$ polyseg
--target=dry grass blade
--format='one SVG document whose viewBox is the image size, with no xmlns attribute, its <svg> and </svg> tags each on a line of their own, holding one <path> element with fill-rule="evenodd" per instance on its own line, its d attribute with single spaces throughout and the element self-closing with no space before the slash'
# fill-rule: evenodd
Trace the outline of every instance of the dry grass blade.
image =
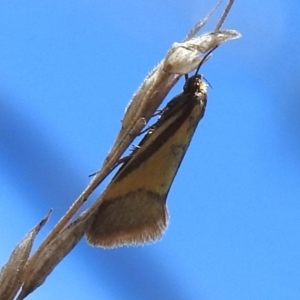
<svg viewBox="0 0 300 300">
<path fill-rule="evenodd" d="M 83 213 L 80 217 L 66 228 L 50 243 L 45 248 L 36 258 L 26 270 L 24 274 L 25 279 L 20 293 L 18 296 L 17 300 L 21 300 L 31 293 L 42 284 L 57 265 L 74 247 L 80 240 L 82 238 L 91 219 L 87 213 Z"/>
<path fill-rule="evenodd" d="M 26 263 L 29 257 L 34 240 L 36 236 L 40 230 L 48 220 L 51 213 L 51 210 L 40 223 L 34 227 L 16 247 L 12 253 L 7 263 L 3 267 L 1 271 L 0 278 L 0 299 L 10 300 L 14 298 L 22 284 L 24 279 L 24 275 Z"/>
<path fill-rule="evenodd" d="M 184 40 L 182 41 L 184 42 L 189 40 L 195 36 L 201 29 L 206 23 L 217 9 L 221 4 L 223 0 L 220 0 L 211 11 L 211 12 L 208 13 L 207 16 L 195 24 L 195 25 L 191 30 Z"/>
<path fill-rule="evenodd" d="M 230 40 L 239 38 L 241 36 L 238 31 L 232 30 L 223 30 L 216 32 L 208 33 L 192 39 L 186 42 L 178 43 L 174 43 L 168 53 L 164 61 L 163 66 L 163 70 L 168 73 L 186 74 L 190 72 L 195 69 L 200 63 L 203 59 L 198 54 L 207 52 L 207 49 L 211 50 L 218 45 Z"/>
<path fill-rule="evenodd" d="M 215 31 L 221 30 L 220 29 L 222 26 L 229 13 L 234 2 L 234 0 L 229 0 L 229 1 L 220 19 L 215 28 Z"/>
</svg>

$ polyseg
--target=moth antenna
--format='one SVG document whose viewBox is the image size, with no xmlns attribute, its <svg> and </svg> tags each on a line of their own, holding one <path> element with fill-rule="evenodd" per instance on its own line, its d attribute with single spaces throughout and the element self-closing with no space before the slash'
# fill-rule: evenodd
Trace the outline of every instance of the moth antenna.
<svg viewBox="0 0 300 300">
<path fill-rule="evenodd" d="M 198 73 L 201 67 L 206 60 L 209 56 L 218 46 L 218 45 L 216 46 L 208 52 L 207 52 L 199 64 L 196 70 L 195 75 L 198 75 Z"/>
</svg>

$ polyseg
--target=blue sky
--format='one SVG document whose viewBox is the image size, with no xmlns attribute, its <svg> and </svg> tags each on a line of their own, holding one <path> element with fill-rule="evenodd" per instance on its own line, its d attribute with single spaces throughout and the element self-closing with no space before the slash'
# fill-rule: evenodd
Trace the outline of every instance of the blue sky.
<svg viewBox="0 0 300 300">
<path fill-rule="evenodd" d="M 106 250 L 89 247 L 84 239 L 52 273 L 44 285 L 34 292 L 28 299 L 174 299 L 208 300 L 259 299 L 300 299 L 300 238 L 300 118 L 299 75 L 300 66 L 299 5 L 294 1 L 275 0 L 271 3 L 255 1 L 236 1 L 224 27 L 239 30 L 243 35 L 242 39 L 225 44 L 215 51 L 211 60 L 201 70 L 213 87 L 209 92 L 206 114 L 199 126 L 168 197 L 168 205 L 171 218 L 169 227 L 161 242 L 144 247 Z M 51 219 L 37 238 L 38 244 L 88 183 L 88 175 L 98 169 L 115 139 L 125 107 L 145 76 L 165 54 L 172 43 L 181 40 L 197 20 L 205 15 L 214 5 L 215 1 L 109 1 L 34 1 L 1 1 L 0 6 L 0 192 L 1 202 L 0 265 L 4 264 L 13 248 L 50 208 L 55 209 Z M 183 78 L 171 92 L 168 99 L 182 90 Z M 217 18 L 213 18 L 204 31 L 211 31 Z M 87 205 L 101 192 L 105 184 L 98 189 Z"/>
</svg>

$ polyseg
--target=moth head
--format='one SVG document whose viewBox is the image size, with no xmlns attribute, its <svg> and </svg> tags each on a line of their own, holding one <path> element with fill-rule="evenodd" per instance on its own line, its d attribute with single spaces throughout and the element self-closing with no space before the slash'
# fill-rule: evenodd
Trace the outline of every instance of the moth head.
<svg viewBox="0 0 300 300">
<path fill-rule="evenodd" d="M 206 87 L 211 86 L 207 80 L 205 79 L 203 75 L 199 74 L 198 74 L 201 67 L 204 63 L 210 56 L 211 54 L 218 46 L 216 46 L 208 52 L 204 56 L 196 70 L 195 74 L 189 78 L 187 74 L 186 73 L 185 79 L 186 77 L 186 82 L 183 89 L 185 94 L 189 94 L 189 93 L 193 94 L 202 93 L 206 93 L 208 88 Z"/>
</svg>

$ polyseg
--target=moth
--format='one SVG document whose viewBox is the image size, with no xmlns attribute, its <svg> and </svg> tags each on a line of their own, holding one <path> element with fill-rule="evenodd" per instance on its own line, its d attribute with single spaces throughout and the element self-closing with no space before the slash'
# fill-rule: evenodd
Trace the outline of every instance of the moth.
<svg viewBox="0 0 300 300">
<path fill-rule="evenodd" d="M 166 202 L 169 191 L 199 122 L 203 118 L 207 102 L 207 84 L 202 75 L 197 74 L 201 64 L 200 64 L 194 76 L 187 78 L 181 93 L 173 98 L 162 111 L 158 120 L 147 132 L 128 160 L 122 165 L 104 192 L 102 201 L 86 234 L 88 242 L 94 245 L 109 248 L 125 245 L 136 245 L 155 241 L 161 237 L 168 224 L 168 213 Z M 202 63 L 207 57 L 210 52 L 203 58 Z"/>
</svg>

